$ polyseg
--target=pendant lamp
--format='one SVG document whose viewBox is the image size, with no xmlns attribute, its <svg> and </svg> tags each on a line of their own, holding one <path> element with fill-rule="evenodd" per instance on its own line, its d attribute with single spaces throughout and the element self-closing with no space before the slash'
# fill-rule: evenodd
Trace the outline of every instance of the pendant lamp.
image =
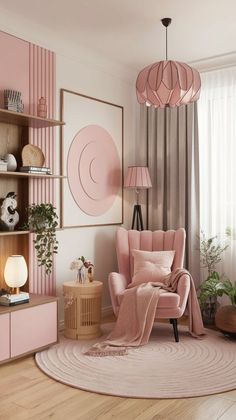
<svg viewBox="0 0 236 420">
<path fill-rule="evenodd" d="M 171 18 L 163 18 L 161 21 L 166 30 L 166 60 L 154 63 L 146 67 L 139 73 L 136 83 L 136 90 L 138 102 L 141 104 L 145 104 L 148 106 L 153 106 L 157 108 L 175 107 L 197 101 L 200 95 L 201 83 L 199 72 L 188 65 L 179 61 L 168 60 L 167 53 L 167 29 L 171 22 Z"/>
</svg>

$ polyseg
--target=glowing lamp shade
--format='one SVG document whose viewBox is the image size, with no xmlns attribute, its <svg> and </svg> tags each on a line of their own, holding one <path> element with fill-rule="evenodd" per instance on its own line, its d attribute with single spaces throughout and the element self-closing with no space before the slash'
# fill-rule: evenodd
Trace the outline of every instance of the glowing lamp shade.
<svg viewBox="0 0 236 420">
<path fill-rule="evenodd" d="M 9 257 L 8 258 L 5 266 L 4 275 L 5 281 L 6 283 L 9 287 L 18 289 L 26 283 L 28 275 L 28 271 L 25 259 L 22 255 L 13 255 Z"/>
</svg>

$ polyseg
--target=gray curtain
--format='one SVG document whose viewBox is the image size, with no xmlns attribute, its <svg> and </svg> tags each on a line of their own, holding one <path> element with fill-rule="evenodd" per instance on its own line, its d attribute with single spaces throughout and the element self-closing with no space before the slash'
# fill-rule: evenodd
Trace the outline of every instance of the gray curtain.
<svg viewBox="0 0 236 420">
<path fill-rule="evenodd" d="M 199 233 L 200 227 L 199 217 L 200 213 L 199 198 L 199 157 L 197 111 L 197 103 L 181 107 L 160 109 L 142 107 L 141 114 L 141 127 L 146 126 L 146 163 L 149 168 L 153 186 L 148 192 L 147 201 L 147 211 L 146 215 L 147 227 L 152 230 L 163 229 L 163 230 L 174 229 L 181 227 L 185 227 L 187 235 L 185 267 L 189 269 L 194 278 L 196 285 L 200 283 Z"/>
</svg>

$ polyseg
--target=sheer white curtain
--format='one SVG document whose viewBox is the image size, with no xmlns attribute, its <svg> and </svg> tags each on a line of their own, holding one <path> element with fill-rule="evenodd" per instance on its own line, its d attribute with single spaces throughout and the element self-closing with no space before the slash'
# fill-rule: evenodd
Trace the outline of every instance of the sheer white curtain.
<svg viewBox="0 0 236 420">
<path fill-rule="evenodd" d="M 200 224 L 207 236 L 219 235 L 223 240 L 226 228 L 230 228 L 233 234 L 230 240 L 230 248 L 223 254 L 222 261 L 218 267 L 218 271 L 224 273 L 234 282 L 236 279 L 235 275 L 236 271 L 236 67 L 205 73 L 201 76 L 202 82 L 202 90 L 198 108 L 199 114 L 199 136 L 200 158 Z"/>
</svg>

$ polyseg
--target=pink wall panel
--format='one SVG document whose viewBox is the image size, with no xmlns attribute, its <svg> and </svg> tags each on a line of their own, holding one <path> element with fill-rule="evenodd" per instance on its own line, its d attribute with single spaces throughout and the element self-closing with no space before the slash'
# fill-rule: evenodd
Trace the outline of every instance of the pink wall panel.
<svg viewBox="0 0 236 420">
<path fill-rule="evenodd" d="M 10 338 L 9 333 L 10 329 L 9 320 L 9 314 L 3 314 L 1 315 L 0 316 L 0 361 L 2 361 L 8 359 L 10 356 Z"/>
<path fill-rule="evenodd" d="M 0 51 L 1 57 L 0 80 L 0 107 L 3 107 L 3 90 L 7 88 L 17 90 L 22 92 L 25 106 L 25 112 L 30 114 L 37 115 L 37 107 L 38 101 L 41 96 L 46 97 L 48 109 L 47 118 L 55 118 L 55 53 L 0 31 Z M 29 291 L 33 293 L 55 295 L 55 263 L 54 263 L 52 275 L 45 277 L 44 269 L 38 268 L 33 243 L 33 235 L 30 235 L 29 244 L 30 251 L 29 266 Z M 55 157 L 55 128 L 41 128 L 43 129 L 29 128 L 29 143 L 33 144 L 41 148 L 46 158 L 45 165 L 50 167 L 54 173 Z M 29 203 L 51 203 L 55 205 L 55 190 L 54 186 L 55 180 L 41 180 L 33 179 L 29 181 Z"/>
<path fill-rule="evenodd" d="M 52 343 L 57 341 L 57 302 L 53 302 L 25 309 L 24 309 L 11 313 L 11 358 L 28 352 L 38 348 Z"/>
<path fill-rule="evenodd" d="M 22 98 L 25 106 L 24 110 L 27 114 L 29 110 L 29 43 L 18 38 L 5 33 L 0 31 L 0 51 L 1 63 L 0 92 L 0 107 L 3 107 L 3 90 L 8 88 L 23 92 L 22 93 Z"/>
<path fill-rule="evenodd" d="M 48 118 L 55 118 L 55 53 L 30 43 L 29 50 L 29 95 L 30 105 L 29 112 L 37 116 L 37 107 L 38 101 L 41 96 L 45 97 L 47 101 L 48 113 Z M 38 268 L 33 243 L 33 235 L 31 235 L 30 242 L 30 265 L 29 269 L 30 277 L 30 292 L 35 293 L 53 295 L 55 294 L 55 262 L 51 276 L 46 276 L 43 268 Z M 31 128 L 29 139 L 30 143 L 41 148 L 45 156 L 45 165 L 50 167 L 53 173 L 55 164 L 55 128 L 47 128 L 37 129 Z M 55 180 L 42 180 L 32 179 L 29 183 L 29 203 L 51 203 L 55 205 L 55 187 L 54 189 Z"/>
</svg>

